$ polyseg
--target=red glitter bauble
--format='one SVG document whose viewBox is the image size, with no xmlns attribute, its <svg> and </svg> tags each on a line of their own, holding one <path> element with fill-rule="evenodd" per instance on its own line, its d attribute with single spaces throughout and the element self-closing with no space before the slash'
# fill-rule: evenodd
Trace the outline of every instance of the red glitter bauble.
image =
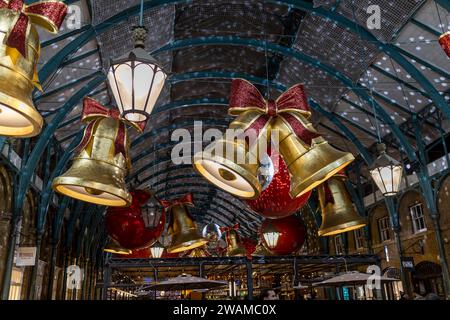
<svg viewBox="0 0 450 320">
<path fill-rule="evenodd" d="M 247 257 L 251 257 L 251 256 L 254 252 L 256 250 L 257 242 L 256 240 L 249 238 L 243 238 L 242 241 L 242 243 L 245 248 L 247 252 Z"/>
<path fill-rule="evenodd" d="M 164 251 L 161 258 L 165 259 L 170 258 L 179 258 L 180 254 L 179 256 L 180 253 L 170 253 L 166 251 L 168 250 L 164 250 Z"/>
<path fill-rule="evenodd" d="M 143 259 L 150 258 L 151 256 L 150 248 L 146 248 L 142 249 L 132 250 L 132 253 L 128 255 L 122 255 L 119 257 L 126 258 L 130 258 Z"/>
<path fill-rule="evenodd" d="M 290 216 L 285 218 L 279 219 L 266 219 L 263 223 L 260 230 L 260 235 L 261 239 L 272 254 L 277 255 L 289 255 L 301 248 L 305 240 L 306 236 L 306 229 L 303 223 L 295 216 Z M 275 230 L 280 234 L 275 248 L 270 248 L 265 240 L 263 234 L 270 228 Z"/>
<path fill-rule="evenodd" d="M 287 167 L 282 158 L 278 154 L 278 168 L 275 166 L 275 173 L 270 184 L 260 195 L 256 200 L 246 200 L 247 204 L 257 213 L 266 218 L 277 219 L 289 216 L 296 212 L 306 204 L 312 192 L 308 192 L 294 199 L 289 195 L 290 187 L 290 176 Z"/>
<path fill-rule="evenodd" d="M 124 248 L 133 250 L 147 248 L 151 246 L 161 235 L 164 230 L 165 224 L 165 213 L 164 208 L 161 207 L 161 216 L 154 226 L 149 227 L 144 220 L 142 213 L 142 207 L 148 202 L 151 197 L 149 192 L 142 190 L 131 191 L 133 199 L 131 206 L 124 208 L 112 207 L 108 208 L 106 216 L 106 225 L 109 235 L 115 240 Z"/>
<path fill-rule="evenodd" d="M 439 43 L 444 51 L 450 59 L 450 32 L 445 32 L 447 33 L 442 34 L 439 39 Z"/>
</svg>

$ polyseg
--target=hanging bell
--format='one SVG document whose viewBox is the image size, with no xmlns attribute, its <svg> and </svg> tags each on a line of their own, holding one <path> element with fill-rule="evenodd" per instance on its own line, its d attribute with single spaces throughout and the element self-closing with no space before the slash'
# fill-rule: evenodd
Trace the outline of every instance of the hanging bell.
<svg viewBox="0 0 450 320">
<path fill-rule="evenodd" d="M 346 188 L 345 184 L 346 176 L 340 173 L 334 176 L 318 187 L 318 192 L 322 215 L 322 223 L 318 232 L 319 236 L 329 236 L 354 230 L 366 226 L 366 220 L 357 213 L 353 204 L 349 193 Z"/>
<path fill-rule="evenodd" d="M 129 165 L 128 149 L 129 143 L 125 123 L 118 118 L 107 116 L 100 116 L 88 114 L 85 119 L 92 120 L 86 128 L 84 136 L 80 146 L 81 150 L 75 158 L 72 165 L 67 172 L 53 180 L 53 189 L 58 192 L 67 196 L 83 201 L 101 205 L 119 207 L 130 206 L 132 198 L 125 185 L 125 178 Z M 94 100 L 85 99 L 85 107 Z"/>
<path fill-rule="evenodd" d="M 130 255 L 132 252 L 132 250 L 121 247 L 116 241 L 112 240 L 110 240 L 103 250 L 103 251 L 116 254 L 125 255 Z"/>
<path fill-rule="evenodd" d="M 279 151 L 288 168 L 291 177 L 290 192 L 291 197 L 295 198 L 302 195 L 318 186 L 348 165 L 355 159 L 351 153 L 339 151 L 333 147 L 317 133 L 312 124 L 303 115 L 297 114 L 295 115 L 289 115 L 289 119 L 295 121 L 296 125 L 301 128 L 299 134 L 296 134 L 287 120 L 287 116 L 280 116 L 275 118 L 270 129 L 274 131 L 278 131 L 279 139 Z"/>
<path fill-rule="evenodd" d="M 172 238 L 171 246 L 166 250 L 170 253 L 176 253 L 193 249 L 201 246 L 207 243 L 207 239 L 200 236 L 198 232 L 197 227 L 193 219 L 188 210 L 186 203 L 176 203 L 170 207 L 170 221 L 168 231 Z"/>
<path fill-rule="evenodd" d="M 260 240 L 257 245 L 255 250 L 252 254 L 252 256 L 258 257 L 259 256 L 270 256 L 272 255 L 269 250 L 265 247 L 261 240 Z"/>
<path fill-rule="evenodd" d="M 267 140 L 267 133 L 262 129 L 260 135 L 253 141 L 249 142 L 250 139 L 246 139 L 244 134 L 233 137 L 227 137 L 227 133 L 223 137 L 207 146 L 203 152 L 197 153 L 194 157 L 194 167 L 196 171 L 213 184 L 225 191 L 241 198 L 248 199 L 253 199 L 258 197 L 262 189 L 258 176 L 260 164 L 258 150 L 260 150 L 260 146 L 265 147 Z M 243 113 L 230 124 L 228 132 L 239 132 L 243 133 L 251 124 L 258 115 L 258 111 L 250 110 Z"/>
<path fill-rule="evenodd" d="M 243 244 L 239 235 L 235 229 L 229 228 L 230 229 L 226 231 L 226 240 L 227 246 L 226 251 L 226 255 L 230 257 L 231 256 L 246 256 L 247 252 Z"/>
<path fill-rule="evenodd" d="M 188 257 L 194 258 L 198 258 L 209 257 L 210 255 L 206 249 L 205 247 L 196 247 L 198 248 L 194 248 L 188 255 Z"/>
<path fill-rule="evenodd" d="M 40 88 L 37 79 L 36 73 L 40 47 L 39 37 L 35 27 L 30 23 L 26 33 L 25 47 L 26 57 L 22 56 L 17 50 L 6 45 L 6 38 L 14 28 L 19 17 L 19 12 L 7 9 L 0 9 L 0 135 L 25 138 L 35 136 L 39 134 L 43 125 L 43 118 L 36 109 L 33 104 L 32 93 L 35 87 Z"/>
</svg>

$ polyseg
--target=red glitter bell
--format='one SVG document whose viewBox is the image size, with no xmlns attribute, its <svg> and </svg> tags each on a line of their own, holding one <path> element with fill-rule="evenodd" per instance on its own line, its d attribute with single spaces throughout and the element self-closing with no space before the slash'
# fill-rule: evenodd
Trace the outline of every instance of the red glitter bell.
<svg viewBox="0 0 450 320">
<path fill-rule="evenodd" d="M 295 198 L 292 198 L 289 193 L 290 189 L 290 176 L 286 165 L 282 158 L 279 154 L 273 154 L 278 157 L 278 168 L 275 168 L 275 173 L 270 184 L 260 195 L 256 200 L 248 200 L 246 201 L 250 208 L 265 218 L 277 219 L 289 216 L 296 212 L 306 204 L 312 192 L 307 192 L 299 197 Z"/>
</svg>

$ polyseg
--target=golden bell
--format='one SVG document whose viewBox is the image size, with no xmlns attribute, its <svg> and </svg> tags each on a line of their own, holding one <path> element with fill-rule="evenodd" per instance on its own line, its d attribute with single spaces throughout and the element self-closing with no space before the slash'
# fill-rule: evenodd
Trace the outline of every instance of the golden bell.
<svg viewBox="0 0 450 320">
<path fill-rule="evenodd" d="M 363 227 L 366 225 L 366 220 L 357 213 L 345 185 L 346 175 L 339 174 L 334 176 L 318 187 L 318 192 L 322 215 L 322 223 L 318 232 L 319 236 L 329 236 L 339 234 Z"/>
<path fill-rule="evenodd" d="M 254 257 L 261 256 L 270 256 L 272 255 L 268 249 L 266 248 L 262 242 L 263 241 L 259 241 L 256 247 L 254 253 L 253 251 L 252 256 L 256 256 Z"/>
<path fill-rule="evenodd" d="M 197 153 L 194 157 L 194 167 L 196 171 L 210 182 L 223 190 L 241 198 L 248 199 L 254 199 L 258 197 L 262 189 L 258 176 L 259 163 L 258 150 L 261 142 L 267 141 L 267 134 L 261 129 L 262 133 L 251 146 L 243 136 L 238 136 L 231 140 L 227 135 L 207 146 L 203 152 Z M 251 110 L 243 113 L 230 124 L 229 129 L 242 132 L 248 128 L 257 116 L 259 112 Z"/>
<path fill-rule="evenodd" d="M 198 247 L 196 248 L 195 248 L 189 253 L 188 257 L 194 258 L 198 258 L 207 257 L 209 256 L 209 254 L 206 249 L 207 248 Z"/>
<path fill-rule="evenodd" d="M 128 255 L 132 253 L 132 250 L 121 247 L 116 241 L 112 240 L 110 240 L 103 250 L 105 252 L 106 252 L 123 255 Z"/>
<path fill-rule="evenodd" d="M 209 241 L 207 239 L 200 236 L 198 232 L 197 227 L 192 217 L 188 211 L 186 204 L 182 204 L 178 203 L 171 207 L 170 214 L 170 221 L 168 231 L 171 236 L 172 234 L 172 241 L 170 247 L 166 250 L 170 253 L 176 253 L 193 249 L 201 246 L 207 243 Z"/>
<path fill-rule="evenodd" d="M 16 49 L 8 47 L 5 43 L 6 37 L 15 25 L 20 13 L 7 9 L 0 9 L 0 135 L 18 137 L 32 137 L 39 134 L 43 125 L 43 118 L 35 108 L 32 99 L 32 93 L 35 86 L 40 88 L 37 79 L 36 68 L 39 57 L 40 44 L 38 34 L 33 24 L 29 24 L 26 36 L 26 58 L 21 55 Z"/>
<path fill-rule="evenodd" d="M 340 151 L 331 146 L 323 137 L 319 136 L 311 140 L 311 146 L 303 141 L 296 135 L 291 127 L 284 118 L 279 116 L 275 118 L 272 124 L 272 130 L 278 131 L 279 137 L 279 151 L 288 168 L 291 177 L 290 192 L 292 198 L 298 197 L 318 186 L 348 165 L 354 160 L 354 156 L 350 153 Z M 301 122 L 305 129 L 313 133 L 317 133 L 310 122 L 299 113 L 293 116 Z"/>
<path fill-rule="evenodd" d="M 120 120 L 113 118 L 107 117 L 95 120 L 95 123 L 92 129 L 92 136 L 81 152 L 75 157 L 72 165 L 69 170 L 62 175 L 54 179 L 53 184 L 53 189 L 58 192 L 67 196 L 83 201 L 101 205 L 121 207 L 130 205 L 132 198 L 125 185 L 125 178 L 127 171 L 128 162 L 127 157 L 120 152 L 116 154 L 115 143 L 119 130 L 123 130 L 124 125 Z M 126 150 L 128 147 L 128 139 L 125 128 L 124 137 Z"/>
<path fill-rule="evenodd" d="M 247 254 L 245 247 L 244 247 L 237 231 L 232 229 L 232 230 L 227 231 L 226 236 L 227 247 L 226 251 L 226 255 L 229 256 L 246 256 Z"/>
</svg>

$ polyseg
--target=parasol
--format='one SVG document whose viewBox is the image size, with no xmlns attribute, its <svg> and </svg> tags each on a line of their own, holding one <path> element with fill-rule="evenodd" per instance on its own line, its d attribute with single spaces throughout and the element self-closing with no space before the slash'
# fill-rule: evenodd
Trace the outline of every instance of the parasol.
<svg viewBox="0 0 450 320">
<path fill-rule="evenodd" d="M 372 281 L 373 274 L 356 272 L 349 272 L 331 278 L 317 283 L 314 283 L 313 286 L 338 286 L 347 284 L 351 285 L 352 284 L 354 285 L 359 284 L 363 285 L 368 283 Z M 381 282 L 398 281 L 398 279 L 386 277 L 387 276 L 379 276 L 379 279 Z"/>
<path fill-rule="evenodd" d="M 181 275 L 152 285 L 146 288 L 147 290 L 170 291 L 186 290 L 203 289 L 209 289 L 216 288 L 229 285 L 226 281 L 221 281 L 211 280 L 186 274 Z"/>
</svg>

